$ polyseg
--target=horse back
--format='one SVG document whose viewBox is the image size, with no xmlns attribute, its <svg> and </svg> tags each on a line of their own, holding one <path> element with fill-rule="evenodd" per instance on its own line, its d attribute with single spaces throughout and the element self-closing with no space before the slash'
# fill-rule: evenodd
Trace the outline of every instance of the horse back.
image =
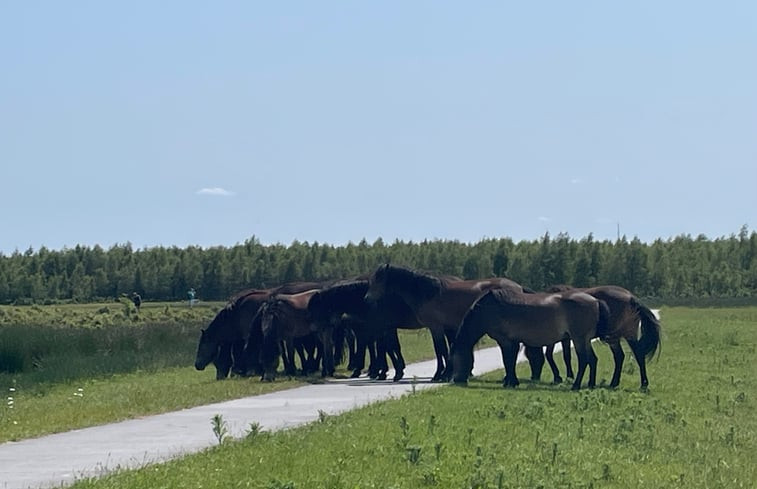
<svg viewBox="0 0 757 489">
<path fill-rule="evenodd" d="M 638 309 L 634 303 L 638 300 L 631 292 L 624 288 L 612 285 L 600 286 L 584 289 L 588 293 L 607 304 L 610 316 L 610 331 L 607 337 L 602 339 L 609 340 L 616 339 L 622 337 L 628 339 L 636 339 L 639 331 L 639 324 L 640 318 Z"/>
<path fill-rule="evenodd" d="M 573 289 L 556 294 L 561 297 L 568 318 L 570 323 L 570 333 L 571 337 L 595 336 L 600 322 L 600 300 L 592 295 L 579 289 Z"/>
</svg>

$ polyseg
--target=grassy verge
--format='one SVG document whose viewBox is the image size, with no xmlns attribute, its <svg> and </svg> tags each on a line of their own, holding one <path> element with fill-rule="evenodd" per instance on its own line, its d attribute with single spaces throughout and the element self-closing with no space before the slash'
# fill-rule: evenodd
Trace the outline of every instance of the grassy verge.
<svg viewBox="0 0 757 489">
<path fill-rule="evenodd" d="M 76 488 L 199 487 L 307 488 L 526 487 L 753 487 L 757 472 L 753 457 L 757 450 L 757 382 L 754 377 L 757 342 L 757 309 L 695 309 L 675 308 L 663 310 L 664 341 L 661 359 L 650 366 L 651 391 L 640 393 L 636 368 L 628 361 L 620 389 L 569 392 L 569 385 L 523 384 L 513 391 L 500 388 L 501 371 L 472 381 L 469 388 L 448 387 L 407 396 L 397 401 L 379 403 L 341 416 L 325 417 L 320 422 L 276 434 L 258 433 L 173 462 L 77 483 Z M 599 347 L 601 379 L 610 379 L 612 364 L 607 348 Z M 522 366 L 520 375 L 527 378 L 527 367 Z"/>
</svg>

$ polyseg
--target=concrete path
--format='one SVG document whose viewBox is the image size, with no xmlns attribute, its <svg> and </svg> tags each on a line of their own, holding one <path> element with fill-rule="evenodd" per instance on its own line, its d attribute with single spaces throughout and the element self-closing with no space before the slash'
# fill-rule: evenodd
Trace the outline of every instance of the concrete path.
<svg viewBox="0 0 757 489">
<path fill-rule="evenodd" d="M 284 429 L 317 420 L 321 411 L 328 414 L 336 414 L 377 401 L 399 397 L 415 388 L 419 390 L 441 386 L 428 382 L 435 370 L 436 360 L 408 365 L 402 382 L 374 381 L 365 378 L 357 379 L 331 380 L 323 384 L 311 385 L 264 395 L 256 396 L 101 426 L 72 431 L 23 441 L 0 444 L 0 489 L 20 489 L 56 486 L 69 484 L 80 478 L 97 476 L 118 468 L 132 468 L 173 458 L 203 449 L 217 443 L 212 430 L 211 418 L 219 413 L 227 423 L 230 436 L 243 437 L 252 422 L 258 422 L 265 431 Z M 474 375 L 503 368 L 499 348 L 489 348 L 476 352 Z"/>
</svg>

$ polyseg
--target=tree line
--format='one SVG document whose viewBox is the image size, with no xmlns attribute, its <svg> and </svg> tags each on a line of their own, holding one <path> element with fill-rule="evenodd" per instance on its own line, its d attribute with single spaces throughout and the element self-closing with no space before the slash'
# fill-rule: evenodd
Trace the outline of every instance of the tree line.
<svg viewBox="0 0 757 489">
<path fill-rule="evenodd" d="M 476 243 L 442 240 L 385 243 L 381 238 L 372 243 L 363 241 L 342 246 L 294 241 L 289 245 L 262 245 L 254 235 L 243 243 L 228 247 L 158 247 L 135 249 L 128 243 L 107 248 L 82 246 L 55 251 L 43 247 L 0 256 L 0 303 L 52 303 L 60 301 L 89 302 L 111 299 L 137 291 L 145 300 L 164 301 L 186 299 L 188 290 L 193 287 L 201 300 L 224 300 L 241 289 L 268 287 L 292 281 L 320 281 L 353 277 L 370 273 L 380 263 L 391 262 L 429 271 L 469 278 L 504 276 L 538 291 L 555 284 L 570 284 L 581 287 L 603 284 L 620 285 L 643 297 L 674 299 L 737 297 L 757 297 L 757 233 L 744 226 L 739 233 L 715 239 L 685 235 L 644 244 L 639 238 L 596 241 L 591 234 L 578 240 L 561 233 L 554 237 L 547 233 L 539 239 L 516 242 L 508 238 L 484 239 Z"/>
</svg>

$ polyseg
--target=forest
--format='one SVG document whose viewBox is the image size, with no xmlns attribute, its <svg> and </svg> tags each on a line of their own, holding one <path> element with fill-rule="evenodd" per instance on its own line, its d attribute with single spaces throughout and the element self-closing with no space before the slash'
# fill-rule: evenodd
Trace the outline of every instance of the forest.
<svg viewBox="0 0 757 489">
<path fill-rule="evenodd" d="M 109 248 L 81 246 L 59 250 L 39 249 L 0 255 L 0 304 L 47 304 L 63 302 L 91 302 L 109 300 L 137 291 L 146 301 L 186 300 L 188 289 L 195 288 L 199 300 L 224 300 L 242 289 L 267 287 L 293 281 L 319 281 L 353 277 L 370 273 L 380 263 L 390 262 L 429 271 L 469 278 L 504 276 L 539 291 L 555 283 L 582 286 L 613 284 L 627 288 L 639 296 L 666 301 L 694 301 L 715 298 L 757 299 L 757 233 L 743 226 L 737 234 L 718 238 L 685 235 L 644 243 L 637 238 L 597 241 L 591 234 L 578 240 L 562 233 L 553 237 L 548 233 L 538 239 L 515 242 L 507 237 L 484 239 L 475 243 L 441 240 L 385 243 L 381 238 L 372 243 L 364 241 L 339 246 L 295 241 L 288 245 L 263 245 L 254 235 L 243 243 L 228 247 L 155 247 L 134 249 L 130 243 L 113 245 Z"/>
</svg>

